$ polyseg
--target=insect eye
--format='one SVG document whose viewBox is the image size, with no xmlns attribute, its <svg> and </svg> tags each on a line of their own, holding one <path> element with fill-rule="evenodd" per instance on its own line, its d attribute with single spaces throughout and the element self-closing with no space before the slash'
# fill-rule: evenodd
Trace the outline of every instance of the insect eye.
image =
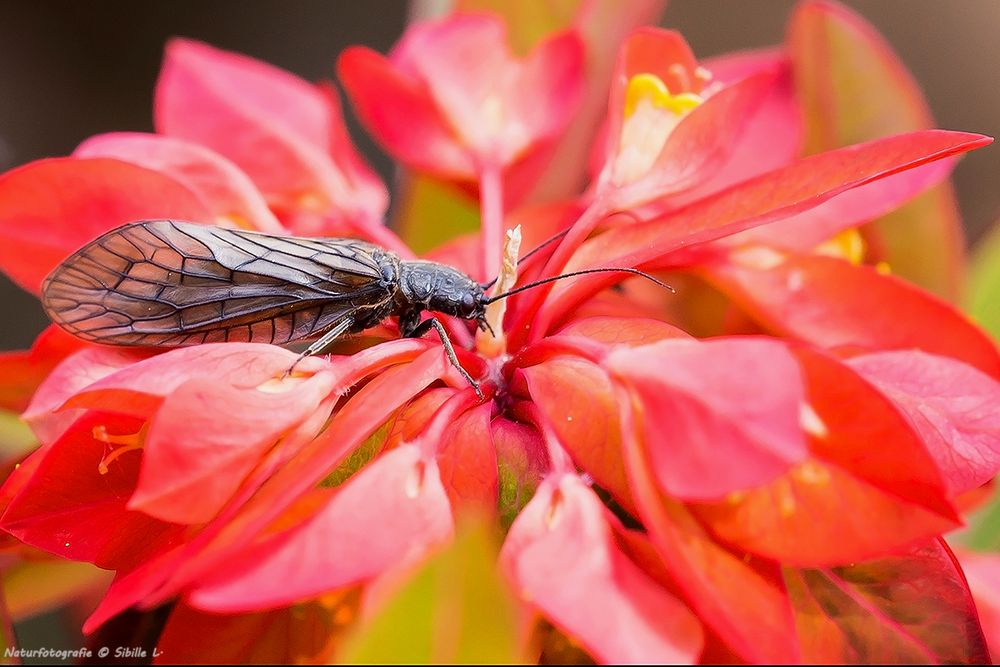
<svg viewBox="0 0 1000 667">
<path fill-rule="evenodd" d="M 470 293 L 465 293 L 462 297 L 462 304 L 468 309 L 472 309 L 475 305 L 476 301 L 474 295 Z"/>
</svg>

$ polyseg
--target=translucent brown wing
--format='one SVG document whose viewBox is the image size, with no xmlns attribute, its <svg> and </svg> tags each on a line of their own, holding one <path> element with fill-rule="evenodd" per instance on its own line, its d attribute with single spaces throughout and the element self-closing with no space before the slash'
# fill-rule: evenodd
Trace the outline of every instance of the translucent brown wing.
<svg viewBox="0 0 1000 667">
<path fill-rule="evenodd" d="M 53 321 L 80 338 L 108 344 L 173 346 L 226 341 L 250 341 L 282 344 L 316 335 L 341 320 L 391 306 L 391 294 L 382 277 L 382 266 L 391 256 L 377 246 L 349 239 L 305 239 L 276 236 L 166 220 L 136 222 L 106 233 L 74 254 L 54 270 L 43 285 L 43 305 Z"/>
</svg>

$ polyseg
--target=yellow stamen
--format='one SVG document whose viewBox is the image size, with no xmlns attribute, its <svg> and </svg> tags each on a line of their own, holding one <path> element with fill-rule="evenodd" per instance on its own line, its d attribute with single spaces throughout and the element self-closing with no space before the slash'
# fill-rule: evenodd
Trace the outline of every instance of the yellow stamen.
<svg viewBox="0 0 1000 667">
<path fill-rule="evenodd" d="M 699 96 L 692 93 L 681 93 L 677 95 L 672 95 L 667 87 L 661 79 L 655 75 L 647 73 L 641 73 L 630 78 L 626 89 L 624 114 L 626 118 L 633 115 L 641 101 L 647 100 L 652 106 L 670 111 L 678 115 L 683 115 L 703 102 Z"/>
<path fill-rule="evenodd" d="M 857 229 L 853 228 L 842 231 L 813 249 L 816 254 L 842 258 L 855 265 L 861 265 L 865 254 L 865 242 Z"/>
<path fill-rule="evenodd" d="M 104 425 L 96 425 L 92 431 L 93 438 L 98 441 L 113 445 L 120 445 L 103 457 L 98 466 L 98 471 L 102 476 L 109 472 L 108 465 L 124 454 L 133 451 L 142 449 L 148 427 L 147 425 L 143 425 L 139 432 L 131 434 L 110 434 Z"/>
<path fill-rule="evenodd" d="M 686 114 L 703 101 L 699 96 L 691 93 L 672 94 L 662 80 L 653 74 L 643 73 L 631 77 L 625 91 L 624 116 L 618 150 L 612 170 L 612 181 L 619 186 L 630 184 L 643 177 L 652 168 L 671 134 Z"/>
<path fill-rule="evenodd" d="M 880 261 L 875 265 L 875 269 L 879 274 L 884 275 L 889 275 L 892 273 L 890 264 L 884 261 Z"/>
</svg>

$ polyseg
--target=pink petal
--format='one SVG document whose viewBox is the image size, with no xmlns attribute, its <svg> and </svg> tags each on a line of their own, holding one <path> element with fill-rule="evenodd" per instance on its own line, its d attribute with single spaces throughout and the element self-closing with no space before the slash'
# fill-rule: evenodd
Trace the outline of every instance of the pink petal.
<svg viewBox="0 0 1000 667">
<path fill-rule="evenodd" d="M 348 218 L 380 219 L 387 201 L 384 194 L 378 201 L 356 196 L 355 174 L 349 169 L 356 156 L 348 156 L 342 164 L 328 154 L 342 119 L 326 94 L 316 87 L 284 71 L 248 57 L 216 49 L 197 42 L 179 39 L 169 42 L 156 91 L 155 118 L 158 132 L 200 143 L 229 158 L 248 174 L 271 204 L 283 209 L 314 208 Z"/>
<path fill-rule="evenodd" d="M 1000 379 L 1000 351 L 989 337 L 952 305 L 894 276 L 883 275 L 871 267 L 857 266 L 838 258 L 815 255 L 796 256 L 770 269 L 749 268 L 733 263 L 709 267 L 711 280 L 759 321 L 771 330 L 845 353 L 858 353 L 892 349 L 917 349 L 958 359 Z"/>
<path fill-rule="evenodd" d="M 813 156 L 739 184 L 680 210 L 646 222 L 616 227 L 586 243 L 578 249 L 567 268 L 576 269 L 604 266 L 648 266 L 657 262 L 669 263 L 669 253 L 682 247 L 717 239 L 809 210 L 840 194 L 897 173 L 988 144 L 991 140 L 980 135 L 932 130 L 890 137 Z M 586 297 L 615 281 L 614 275 L 580 277 L 568 285 L 555 287 L 531 328 L 532 335 L 542 336 L 556 320 Z"/>
<path fill-rule="evenodd" d="M 192 380 L 217 382 L 221 385 L 254 389 L 280 377 L 298 357 L 295 353 L 273 345 L 249 343 L 216 343 L 175 349 L 130 365 L 79 390 L 66 402 L 65 407 L 85 407 L 91 409 L 105 409 L 147 418 L 158 408 L 164 398 L 184 384 Z M 305 359 L 295 368 L 300 372 L 317 372 L 330 366 L 322 360 L 315 357 Z M 277 382 L 274 389 L 296 386 L 297 378 L 290 378 L 287 383 Z"/>
<path fill-rule="evenodd" d="M 673 209 L 720 191 L 737 183 L 789 164 L 800 156 L 802 141 L 802 119 L 795 95 L 790 65 L 782 53 L 773 51 L 729 56 L 703 62 L 705 66 L 713 75 L 713 80 L 729 85 L 763 73 L 773 74 L 769 89 L 734 137 L 727 156 L 717 170 L 705 174 L 691 190 L 670 197 L 669 206 Z"/>
<path fill-rule="evenodd" d="M 362 582 L 423 557 L 433 548 L 449 540 L 453 530 L 451 510 L 435 461 L 422 459 L 417 447 L 405 445 L 379 457 L 348 481 L 319 512 L 303 523 L 269 537 L 229 560 L 226 567 L 197 586 L 188 598 L 193 606 L 208 610 L 231 612 L 284 606 L 351 584 Z"/>
<path fill-rule="evenodd" d="M 625 664 L 636 663 L 668 664 L 694 662 L 704 640 L 699 622 L 686 606 L 661 587 L 621 551 L 614 538 L 605 508 L 595 494 L 574 475 L 547 478 L 510 529 L 501 554 L 501 564 L 508 573 L 520 595 L 601 662 Z"/>
<path fill-rule="evenodd" d="M 951 495 L 956 495 L 975 488 L 991 480 L 1000 470 L 1000 413 L 996 410 L 1000 402 L 1000 383 L 970 366 L 949 358 L 916 351 L 900 351 L 872 354 L 854 358 L 846 362 L 888 396 L 911 422 L 936 462 Z"/>
<path fill-rule="evenodd" d="M 200 145 L 175 138 L 152 134 L 122 132 L 93 136 L 78 146 L 73 155 L 80 158 L 106 157 L 114 158 L 169 175 L 198 195 L 202 201 L 215 215 L 219 223 L 279 234 L 285 230 L 268 208 L 266 202 L 248 177 L 233 163 L 211 150 Z"/>
<path fill-rule="evenodd" d="M 710 97 L 686 116 L 671 133 L 649 173 L 634 183 L 607 193 L 614 208 L 626 208 L 689 189 L 709 179 L 731 160 L 739 138 L 746 130 L 747 125 L 775 85 L 775 72 L 762 72 L 727 87 Z"/>
<path fill-rule="evenodd" d="M 329 371 L 323 371 L 305 380 L 276 392 L 268 386 L 237 386 L 223 376 L 192 379 L 179 386 L 169 394 L 153 419 L 146 439 L 140 476 L 128 507 L 170 522 L 192 524 L 202 523 L 213 517 L 229 499 L 250 471 L 279 439 L 289 434 L 317 410 L 322 402 L 336 388 L 336 375 Z"/>
<path fill-rule="evenodd" d="M 607 367 L 633 390 L 641 408 L 643 438 L 657 480 L 668 495 L 692 500 L 717 498 L 771 481 L 805 459 L 808 453 L 806 440 L 799 423 L 804 394 L 801 375 L 794 358 L 782 343 L 770 339 L 744 337 L 703 341 L 669 340 L 638 348 L 613 350 L 608 356 Z"/>
<path fill-rule="evenodd" d="M 790 250 L 808 251 L 844 230 L 859 226 L 895 210 L 948 178 L 957 163 L 957 159 L 944 159 L 888 177 L 876 183 L 849 191 L 812 209 L 763 227 L 758 227 L 725 239 L 728 245 L 759 243 Z"/>
<path fill-rule="evenodd" d="M 424 345 L 424 352 L 411 362 L 386 370 L 354 394 L 330 422 L 324 433 L 302 446 L 296 456 L 274 469 L 264 468 L 254 483 L 249 483 L 238 498 L 188 543 L 116 579 L 109 592 L 85 624 L 85 631 L 91 631 L 122 611 L 141 602 L 158 604 L 175 596 L 207 573 L 228 567 L 229 559 L 243 550 L 300 498 L 312 490 L 355 449 L 396 411 L 422 389 L 448 371 L 448 361 L 438 348 L 429 349 Z"/>
<path fill-rule="evenodd" d="M 512 114 L 517 117 L 531 130 L 531 134 L 539 140 L 555 138 L 561 134 L 578 108 L 584 92 L 584 45 L 578 34 L 571 31 L 555 35 L 538 44 L 527 57 L 509 102 Z"/>
<path fill-rule="evenodd" d="M 617 155 L 623 122 L 626 88 L 632 76 L 642 73 L 653 74 L 666 84 L 669 90 L 674 93 L 688 91 L 691 87 L 682 79 L 693 77 L 697 62 L 687 43 L 679 33 L 650 27 L 642 27 L 634 31 L 625 41 L 619 50 L 612 79 L 608 108 L 607 135 L 608 147 L 605 155 Z M 678 69 L 670 69 L 674 64 L 679 65 L 679 70 L 689 77 L 678 77 Z"/>
<path fill-rule="evenodd" d="M 22 416 L 43 443 L 54 442 L 80 415 L 82 410 L 61 410 L 64 403 L 78 392 L 107 376 L 115 373 L 143 359 L 147 355 L 136 351 L 94 346 L 82 349 L 63 360 L 47 377 L 35 393 L 27 409 Z"/>
<path fill-rule="evenodd" d="M 101 158 L 93 159 L 55 158 L 33 162 L 0 175 L 0 268 L 24 289 L 38 294 L 42 279 L 61 261 L 73 252 L 106 231 L 129 222 L 153 218 L 171 218 L 201 222 L 211 222 L 212 214 L 194 192 L 170 176 L 117 160 Z"/>
<path fill-rule="evenodd" d="M 506 25 L 497 15 L 484 14 L 453 14 L 441 20 L 419 23 L 409 29 L 406 36 L 392 53 L 391 60 L 401 68 L 410 72 L 423 82 L 438 108 L 464 144 L 478 156 L 490 156 L 501 147 L 495 144 L 501 139 L 491 131 L 495 128 L 485 121 L 483 109 L 489 97 L 513 82 L 514 60 L 506 41 Z M 501 98 L 495 102 L 502 105 L 505 101 Z"/>
<path fill-rule="evenodd" d="M 388 153 L 400 161 L 421 171 L 455 180 L 473 180 L 477 171 L 471 157 L 448 125 L 423 85 L 404 76 L 384 56 L 364 47 L 351 47 L 342 52 L 337 63 L 338 75 L 360 119 Z"/>
<path fill-rule="evenodd" d="M 666 570 L 683 592 L 702 621 L 742 659 L 754 663 L 797 664 L 799 660 L 799 643 L 780 569 L 771 561 L 749 558 L 745 554 L 732 552 L 710 534 L 682 505 L 661 494 L 645 461 L 644 451 L 635 438 L 629 437 L 623 449 L 631 487 L 639 509 L 639 516 Z M 622 423 L 627 437 L 635 432 L 630 414 Z"/>
<path fill-rule="evenodd" d="M 485 403 L 462 414 L 452 422 L 441 438 L 437 459 L 441 482 L 457 515 L 470 510 L 491 514 L 496 512 L 499 486 L 498 475 L 497 452 L 494 446 L 490 424 L 493 405 Z"/>
</svg>

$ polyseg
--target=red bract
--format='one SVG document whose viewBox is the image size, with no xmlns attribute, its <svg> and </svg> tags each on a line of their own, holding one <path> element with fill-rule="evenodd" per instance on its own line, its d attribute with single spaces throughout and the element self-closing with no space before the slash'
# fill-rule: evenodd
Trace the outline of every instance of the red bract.
<svg viewBox="0 0 1000 667">
<path fill-rule="evenodd" d="M 577 200 L 505 212 L 524 174 L 535 171 L 568 122 L 581 79 L 581 46 L 571 32 L 544 38 L 523 61 L 509 54 L 498 16 L 461 14 L 412 27 L 388 59 L 358 46 L 342 55 L 338 69 L 360 114 L 395 157 L 416 170 L 479 186 L 483 234 L 457 239 L 432 253 L 475 275 L 497 262 L 501 230 L 517 221 L 533 246 L 564 230 L 564 238 L 519 265 L 520 285 L 571 270 L 613 266 L 670 272 L 678 293 L 606 272 L 513 295 L 493 338 L 450 321 L 460 362 L 482 385 L 482 400 L 450 363 L 437 339 L 386 340 L 391 324 L 289 369 L 297 354 L 271 345 L 225 343 L 165 351 L 105 349 L 46 333 L 30 354 L 0 358 L 13 379 L 1 387 L 5 407 L 21 410 L 42 443 L 2 488 L 3 528 L 27 544 L 116 571 L 116 579 L 84 627 L 93 632 L 121 614 L 174 602 L 162 641 L 187 659 L 356 658 L 382 617 L 409 595 L 447 595 L 421 578 L 470 519 L 507 532 L 492 562 L 522 609 L 523 638 L 507 637 L 509 655 L 550 660 L 569 643 L 601 662 L 707 662 L 982 661 L 988 656 L 968 587 L 941 535 L 961 524 L 956 497 L 987 482 L 1000 468 L 1000 426 L 992 408 L 1000 399 L 1000 354 L 992 342 L 953 307 L 872 265 L 854 229 L 945 178 L 956 156 L 990 142 L 980 135 L 932 130 L 887 137 L 799 158 L 801 115 L 790 60 L 780 50 L 699 63 L 677 33 L 642 28 L 625 40 L 611 86 L 607 138 L 594 182 Z M 409 254 L 380 223 L 381 190 L 349 146 L 330 92 L 243 57 L 179 40 L 170 44 L 157 96 L 158 135 L 112 134 L 89 139 L 71 157 L 28 165 L 0 177 L 0 266 L 29 289 L 78 245 L 131 218 L 168 217 L 290 233 L 350 231 Z M 183 643 L 181 637 L 203 626 L 240 641 L 239 650 Z M 442 597 L 435 607 L 460 616 L 467 601 Z M 345 626 L 363 639 L 344 641 Z"/>
<path fill-rule="evenodd" d="M 175 40 L 168 45 L 156 93 L 155 115 L 157 130 L 164 135 L 194 141 L 234 161 L 255 183 L 270 205 L 286 220 L 291 230 L 306 234 L 338 232 L 378 225 L 387 205 L 385 189 L 347 140 L 338 101 L 333 94 L 267 64 L 188 40 Z"/>
<path fill-rule="evenodd" d="M 524 59 L 514 58 L 506 41 L 506 25 L 496 16 L 485 14 L 457 14 L 443 20 L 412 25 L 388 59 L 364 47 L 351 47 L 340 56 L 338 72 L 364 122 L 397 159 L 420 170 L 457 181 L 477 181 L 483 170 L 506 170 L 518 162 L 531 162 L 531 156 L 556 138 L 569 121 L 581 92 L 583 55 L 581 41 L 571 32 L 546 40 Z"/>
<path fill-rule="evenodd" d="M 578 36 L 571 31 L 544 40 L 523 60 L 511 55 L 504 22 L 495 15 L 459 13 L 439 21 L 413 24 L 388 59 L 365 47 L 351 47 L 338 60 L 338 73 L 364 123 L 394 157 L 415 170 L 460 183 L 478 182 L 483 216 L 481 257 L 485 276 L 495 275 L 499 267 L 499 249 L 503 236 L 503 208 L 521 199 L 540 177 L 557 138 L 569 123 L 583 91 L 583 46 Z"/>
</svg>

